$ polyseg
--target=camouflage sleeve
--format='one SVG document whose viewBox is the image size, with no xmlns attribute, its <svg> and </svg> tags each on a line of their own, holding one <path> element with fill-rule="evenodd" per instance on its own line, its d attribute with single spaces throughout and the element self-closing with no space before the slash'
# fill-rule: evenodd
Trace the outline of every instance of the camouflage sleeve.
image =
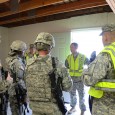
<svg viewBox="0 0 115 115">
<path fill-rule="evenodd" d="M 85 85 L 89 86 L 93 86 L 98 82 L 102 80 L 102 79 L 106 77 L 107 73 L 108 72 L 111 65 L 111 60 L 109 55 L 105 53 L 100 53 L 102 54 L 99 54 L 93 62 L 89 65 L 87 69 L 84 69 L 82 79 Z"/>
<path fill-rule="evenodd" d="M 70 77 L 67 69 L 64 65 L 60 63 L 59 68 L 58 67 L 57 71 L 60 77 L 61 75 L 62 79 L 62 90 L 65 91 L 69 91 L 71 88 L 73 84 L 71 77 Z"/>
<path fill-rule="evenodd" d="M 19 86 L 23 88 L 24 89 L 26 89 L 25 78 L 24 79 L 25 75 L 25 69 L 19 61 L 16 61 L 13 66 L 14 72 L 15 70 L 16 78 L 17 83 L 18 81 Z"/>
<path fill-rule="evenodd" d="M 70 91 L 72 87 L 73 83 L 71 77 L 70 77 L 68 72 L 66 68 L 62 68 L 62 71 L 61 69 L 63 78 L 62 83 L 62 87 L 64 91 Z"/>
<path fill-rule="evenodd" d="M 3 81 L 0 81 L 0 92 L 5 92 L 8 88 L 10 85 L 10 83 L 5 80 L 1 80 Z"/>
<path fill-rule="evenodd" d="M 24 74 L 25 68 L 20 64 L 22 63 L 19 63 L 18 61 L 14 63 L 13 68 L 13 69 L 16 74 L 17 80 L 19 80 L 24 78 Z"/>
</svg>

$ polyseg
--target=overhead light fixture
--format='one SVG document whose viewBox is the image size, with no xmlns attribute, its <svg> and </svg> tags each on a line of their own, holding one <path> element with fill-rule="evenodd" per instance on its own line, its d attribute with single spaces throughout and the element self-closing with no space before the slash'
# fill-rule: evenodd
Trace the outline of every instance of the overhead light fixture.
<svg viewBox="0 0 115 115">
<path fill-rule="evenodd" d="M 115 0 L 106 0 L 106 1 L 110 7 L 113 11 L 115 14 Z"/>
</svg>

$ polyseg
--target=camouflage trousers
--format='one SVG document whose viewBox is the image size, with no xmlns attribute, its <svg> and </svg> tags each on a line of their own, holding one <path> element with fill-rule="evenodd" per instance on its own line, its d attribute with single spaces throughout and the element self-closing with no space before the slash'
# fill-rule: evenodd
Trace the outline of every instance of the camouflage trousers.
<svg viewBox="0 0 115 115">
<path fill-rule="evenodd" d="M 71 104 L 70 102 L 71 107 L 72 107 L 76 106 L 77 102 L 77 100 L 76 89 L 78 91 L 79 101 L 79 106 L 81 110 L 82 111 L 86 111 L 86 108 L 84 102 L 85 101 L 84 98 L 84 87 L 83 82 L 79 79 L 81 78 L 73 77 L 72 76 L 73 83 L 73 87 L 71 91 L 70 92 Z"/>
<path fill-rule="evenodd" d="M 115 115 L 115 99 L 114 101 L 115 97 L 112 101 L 112 99 L 108 97 L 109 98 L 102 98 L 98 99 L 94 98 L 93 102 L 92 111 L 92 115 Z"/>
<path fill-rule="evenodd" d="M 11 96 L 13 97 L 9 97 L 10 106 L 12 115 L 22 115 L 22 108 L 24 108 L 20 106 L 20 107 L 18 105 L 16 96 Z M 19 109 L 19 107 L 20 108 L 20 112 Z"/>
<path fill-rule="evenodd" d="M 62 115 L 62 114 L 59 109 L 57 104 L 56 103 L 48 102 L 42 102 L 30 101 L 30 108 L 32 109 L 32 113 L 34 113 L 31 115 Z"/>
</svg>

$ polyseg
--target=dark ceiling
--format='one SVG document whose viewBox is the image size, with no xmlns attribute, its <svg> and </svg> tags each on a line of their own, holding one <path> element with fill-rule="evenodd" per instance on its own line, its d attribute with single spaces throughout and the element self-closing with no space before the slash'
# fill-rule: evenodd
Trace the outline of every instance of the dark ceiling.
<svg viewBox="0 0 115 115">
<path fill-rule="evenodd" d="M 43 22 L 56 20 L 69 18 L 71 17 L 84 15 L 91 14 L 108 12 L 112 12 L 111 8 L 108 5 L 105 0 L 0 0 L 3 2 L 0 2 L 0 26 L 7 27 L 14 27 L 19 26 L 26 25 L 30 24 Z"/>
</svg>

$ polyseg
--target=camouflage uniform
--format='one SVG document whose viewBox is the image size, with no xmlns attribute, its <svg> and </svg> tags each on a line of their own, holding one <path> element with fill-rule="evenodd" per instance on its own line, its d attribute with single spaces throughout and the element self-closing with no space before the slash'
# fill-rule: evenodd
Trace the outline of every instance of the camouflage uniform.
<svg viewBox="0 0 115 115">
<path fill-rule="evenodd" d="M 12 115 L 20 115 L 19 111 L 19 107 L 17 103 L 16 91 L 15 90 L 16 85 L 20 84 L 24 89 L 26 89 L 24 81 L 25 67 L 25 65 L 23 59 L 17 55 L 15 55 L 13 54 L 15 50 L 18 51 L 24 51 L 26 48 L 26 44 L 24 42 L 17 40 L 18 41 L 14 41 L 11 46 L 11 52 L 9 52 L 9 55 L 6 59 L 6 63 L 7 69 L 6 67 L 7 71 L 9 71 L 10 74 L 13 79 L 13 83 L 8 91 L 9 95 L 10 106 L 11 108 Z M 22 49 L 21 47 L 22 44 Z M 24 46 L 24 50 L 23 48 Z"/>
<path fill-rule="evenodd" d="M 89 65 L 88 69 L 85 69 L 83 73 L 83 78 L 82 76 L 84 84 L 88 86 L 96 86 L 94 85 L 104 79 L 115 79 L 115 71 L 113 63 L 111 59 L 111 56 L 108 54 L 103 52 L 99 54 L 93 62 Z M 92 115 L 115 115 L 115 103 L 114 105 L 115 99 L 115 92 L 112 92 L 104 91 L 104 93 L 102 97 L 100 98 L 94 98 L 93 100 L 92 111 Z"/>
<path fill-rule="evenodd" d="M 2 80 L 4 81 L 0 81 L 0 93 L 3 92 L 5 92 L 11 84 L 12 83 L 7 82 L 9 81 Z"/>
<path fill-rule="evenodd" d="M 90 64 L 87 70 L 84 70 L 83 76 L 83 80 L 85 84 L 85 85 L 92 86 L 93 86 L 102 79 L 106 78 L 111 79 L 115 79 L 115 70 L 113 70 L 113 64 L 112 64 L 110 56 L 107 54 L 103 53 L 99 55 L 98 55 L 96 59 Z M 92 115 L 114 115 L 115 113 L 115 103 L 114 105 L 115 97 L 115 92 L 104 92 L 104 96 L 103 97 L 98 99 L 99 98 L 94 98 L 93 100 L 93 104 Z"/>
<path fill-rule="evenodd" d="M 47 54 L 47 55 L 43 57 L 39 55 L 37 59 L 32 58 L 32 59 L 28 61 L 27 65 L 26 82 L 28 92 L 28 96 L 30 101 L 30 107 L 33 111 L 33 115 L 62 115 L 61 111 L 60 111 L 56 101 L 51 92 L 51 84 L 50 79 L 48 75 L 48 73 L 52 71 L 53 69 L 52 64 L 52 60 L 51 55 Z M 72 85 L 72 81 L 68 74 L 67 70 L 55 57 L 56 66 L 56 70 L 55 75 L 56 73 L 56 78 L 61 77 L 62 79 L 62 90 L 66 91 L 70 90 L 70 89 Z M 49 38 L 48 35 L 51 35 L 48 33 L 41 33 L 37 36 L 41 37 L 41 39 L 42 41 L 45 36 L 46 40 Z M 53 39 L 51 38 L 49 41 L 50 41 Z M 53 36 L 49 36 L 51 37 Z M 39 42 L 39 39 L 38 40 Z"/>
<path fill-rule="evenodd" d="M 2 71 L 1 73 L 2 66 L 0 62 L 0 93 L 3 92 L 5 92 L 11 84 L 11 83 L 5 80 L 2 80 Z"/>
<path fill-rule="evenodd" d="M 76 90 L 78 91 L 79 101 L 79 106 L 81 110 L 82 111 L 86 111 L 86 108 L 84 102 L 85 102 L 84 97 L 84 87 L 83 83 L 81 79 L 81 76 L 71 76 L 71 77 L 73 81 L 73 87 L 71 91 L 70 92 L 71 104 L 70 102 L 71 107 L 75 107 L 77 103 L 77 99 Z M 69 64 L 66 58 L 65 65 L 69 70 Z M 86 57 L 85 63 L 84 61 L 84 65 L 89 63 L 89 61 Z M 77 53 L 74 57 L 75 61 L 76 59 L 77 58 L 79 54 L 77 56 Z"/>
</svg>

